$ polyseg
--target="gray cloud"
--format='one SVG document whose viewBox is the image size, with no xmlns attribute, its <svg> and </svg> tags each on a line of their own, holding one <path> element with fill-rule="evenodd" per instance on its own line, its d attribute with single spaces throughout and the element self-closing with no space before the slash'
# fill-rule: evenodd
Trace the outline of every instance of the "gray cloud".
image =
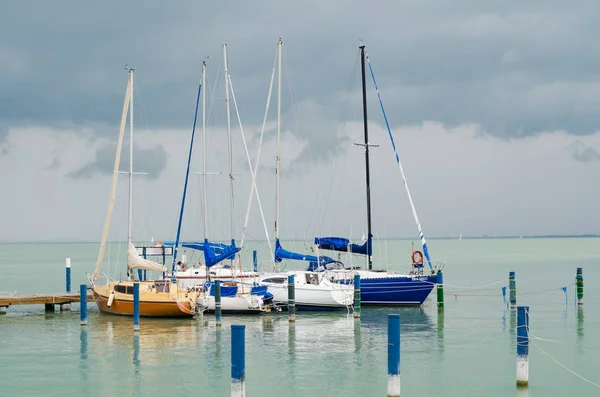
<svg viewBox="0 0 600 397">
<path fill-rule="evenodd" d="M 585 163 L 593 161 L 600 161 L 600 153 L 593 148 L 588 146 L 581 141 L 577 141 L 573 146 L 573 151 L 572 156 L 574 160 Z"/>
<path fill-rule="evenodd" d="M 95 151 L 95 156 L 94 160 L 73 171 L 65 175 L 73 179 L 90 179 L 100 174 L 108 175 L 112 174 L 114 165 L 115 157 L 116 143 L 99 146 Z M 162 170 L 166 167 L 167 159 L 166 151 L 162 145 L 158 145 L 148 149 L 141 149 L 134 146 L 134 172 L 141 172 L 148 173 L 149 179 L 155 179 L 159 178 Z M 121 156 L 120 169 L 124 171 L 127 169 L 128 159 L 128 144 L 124 143 Z"/>
<path fill-rule="evenodd" d="M 476 123 L 498 137 L 517 138 L 560 129 L 578 135 L 593 133 L 600 124 L 600 81 L 596 78 L 600 57 L 595 44 L 600 4 L 586 0 L 573 7 L 564 2 L 535 0 L 522 4 L 495 2 L 483 8 L 477 0 L 406 3 L 374 2 L 370 7 L 377 12 L 377 22 L 365 30 L 363 10 L 338 0 L 326 8 L 314 0 L 292 5 L 269 0 L 257 4 L 237 3 L 235 14 L 229 13 L 227 5 L 180 1 L 176 7 L 158 1 L 106 2 L 96 8 L 71 0 L 57 5 L 35 3 L 35 14 L 28 1 L 12 2 L 3 9 L 6 22 L 0 26 L 1 37 L 11 37 L 11 42 L 0 43 L 0 121 L 12 124 L 32 123 L 50 124 L 68 121 L 78 124 L 97 123 L 118 124 L 126 78 L 123 66 L 126 62 L 137 67 L 136 92 L 141 100 L 136 108 L 145 115 L 149 127 L 190 127 L 201 60 L 209 54 L 209 85 L 217 73 L 221 42 L 229 41 L 229 67 L 245 122 L 260 123 L 277 39 L 282 35 L 286 48 L 286 55 L 300 101 L 310 99 L 322 108 L 329 121 L 348 91 L 359 39 L 364 37 L 393 127 L 435 119 L 449 126 Z M 381 116 L 373 107 L 371 119 L 382 124 Z M 38 39 L 45 37 L 43 47 Z"/>
</svg>

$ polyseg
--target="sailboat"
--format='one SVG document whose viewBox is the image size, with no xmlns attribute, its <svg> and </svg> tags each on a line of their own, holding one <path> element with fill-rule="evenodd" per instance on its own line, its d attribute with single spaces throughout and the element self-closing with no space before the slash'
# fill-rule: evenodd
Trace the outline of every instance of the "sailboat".
<svg viewBox="0 0 600 397">
<path fill-rule="evenodd" d="M 172 272 L 172 283 L 177 283 L 184 288 L 191 288 L 201 293 L 198 299 L 198 303 L 200 307 L 209 311 L 215 311 L 215 287 L 214 280 L 221 279 L 224 283 L 221 290 L 221 304 L 223 312 L 250 313 L 259 313 L 265 310 L 263 298 L 267 298 L 265 288 L 248 288 L 243 284 L 238 284 L 232 266 L 226 267 L 217 265 L 229 259 L 233 259 L 241 249 L 235 245 L 234 232 L 233 184 L 232 151 L 229 93 L 229 76 L 227 60 L 227 45 L 223 44 L 223 51 L 226 99 L 229 165 L 230 209 L 231 245 L 208 241 L 206 169 L 206 60 L 202 64 L 202 80 L 199 86 L 196 104 L 196 110 L 190 145 L 187 168 L 176 239 L 174 243 L 174 250 Z M 180 243 L 182 221 L 192 154 L 198 104 L 202 92 L 202 101 L 203 163 L 203 181 L 202 196 L 204 216 L 204 242 Z M 203 251 L 204 257 L 204 272 L 200 266 L 178 271 L 176 267 L 178 248 L 181 243 L 184 247 Z M 219 268 L 220 272 L 219 276 L 211 277 L 215 267 Z"/>
<path fill-rule="evenodd" d="M 358 273 L 361 278 L 361 304 L 382 306 L 395 305 L 418 306 L 422 304 L 431 292 L 437 280 L 435 272 L 441 270 L 437 267 L 433 268 L 425 239 L 408 186 L 383 105 L 368 56 L 366 55 L 365 46 L 360 44 L 362 88 L 362 98 L 364 133 L 364 143 L 354 145 L 364 146 L 365 156 L 367 236 L 365 244 L 353 244 L 348 239 L 340 237 L 316 237 L 314 242 L 318 249 L 330 250 L 365 255 L 368 260 L 368 270 L 354 268 L 346 269 L 339 261 L 335 262 L 326 260 L 317 262 L 312 265 L 317 266 L 333 281 L 345 284 L 353 283 L 353 276 Z M 373 269 L 372 256 L 372 239 L 370 173 L 369 148 L 373 146 L 369 141 L 367 109 L 366 74 L 366 63 L 368 63 L 371 76 L 373 80 L 388 131 L 389 136 L 408 196 L 414 218 L 418 229 L 423 251 L 413 250 L 412 255 L 412 271 L 408 274 L 399 274 Z M 424 264 L 422 260 L 426 258 L 432 274 L 424 274 L 423 270 Z"/>
<path fill-rule="evenodd" d="M 275 304 L 287 305 L 288 275 L 294 275 L 295 297 L 296 307 L 301 310 L 327 309 L 334 310 L 349 308 L 353 302 L 353 287 L 342 283 L 333 283 L 328 279 L 314 271 L 294 271 L 276 274 L 260 274 L 260 284 L 267 286 L 269 292 L 273 293 L 273 300 Z M 276 164 L 276 181 L 275 240 L 275 245 L 273 257 L 275 263 L 281 262 L 285 259 L 313 262 L 323 262 L 326 258 L 292 252 L 283 248 L 279 237 L 280 225 L 280 191 L 281 163 L 280 143 L 281 127 L 281 82 L 282 78 L 281 69 L 283 43 L 280 37 L 277 46 L 278 79 L 277 96 L 277 141 Z"/>
<path fill-rule="evenodd" d="M 120 127 L 108 205 L 99 253 L 94 274 L 90 278 L 91 287 L 99 310 L 108 313 L 132 316 L 134 311 L 133 304 L 133 298 L 134 282 L 139 282 L 139 307 L 141 316 L 162 317 L 192 317 L 196 312 L 198 294 L 193 291 L 180 290 L 176 283 L 160 279 L 152 281 L 133 281 L 134 270 L 146 270 L 160 272 L 166 272 L 166 267 L 158 263 L 140 257 L 132 241 L 133 177 L 133 91 L 134 68 L 129 68 L 128 80 Z M 128 110 L 130 115 L 129 148 L 129 194 L 128 217 L 128 244 L 127 267 L 128 281 L 110 281 L 107 275 L 107 284 L 97 284 L 100 272 L 109 231 L 115 199 L 121 152 Z"/>
</svg>

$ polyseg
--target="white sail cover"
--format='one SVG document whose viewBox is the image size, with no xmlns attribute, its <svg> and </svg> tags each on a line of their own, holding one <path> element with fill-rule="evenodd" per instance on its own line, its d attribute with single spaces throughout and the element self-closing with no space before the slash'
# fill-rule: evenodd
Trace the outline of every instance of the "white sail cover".
<svg viewBox="0 0 600 397">
<path fill-rule="evenodd" d="M 167 272 L 167 267 L 158 263 L 148 260 L 143 258 L 138 255 L 136 247 L 130 242 L 128 249 L 128 269 L 132 270 L 136 269 L 163 272 Z"/>
</svg>

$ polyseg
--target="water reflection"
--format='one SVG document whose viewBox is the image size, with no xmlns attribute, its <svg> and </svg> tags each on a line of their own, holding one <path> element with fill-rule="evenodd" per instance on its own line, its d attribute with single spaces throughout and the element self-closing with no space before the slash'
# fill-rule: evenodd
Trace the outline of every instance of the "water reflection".
<svg viewBox="0 0 600 397">
<path fill-rule="evenodd" d="M 133 360 L 134 374 L 139 375 L 139 371 L 141 362 L 140 359 L 140 337 L 139 332 L 135 332 L 133 338 Z"/>
<path fill-rule="evenodd" d="M 584 311 L 583 307 L 579 306 L 577 310 L 577 333 L 578 341 L 582 341 L 584 334 Z"/>
<path fill-rule="evenodd" d="M 80 359 L 79 366 L 82 380 L 87 380 L 88 378 L 89 367 L 87 359 L 88 359 L 88 334 L 87 327 L 80 327 Z"/>
<path fill-rule="evenodd" d="M 516 330 L 517 312 L 515 309 L 511 309 L 510 312 L 510 333 L 509 331 L 511 347 L 514 352 L 516 349 Z"/>
<path fill-rule="evenodd" d="M 526 387 L 518 387 L 516 391 L 516 397 L 529 397 L 529 389 Z"/>
<path fill-rule="evenodd" d="M 438 312 L 437 321 L 437 335 L 438 351 L 439 351 L 441 355 L 441 359 L 443 360 L 443 354 L 445 350 L 444 339 L 444 312 Z"/>
<path fill-rule="evenodd" d="M 295 362 L 296 350 L 296 326 L 294 322 L 289 322 L 288 331 L 288 352 L 291 362 Z"/>
<path fill-rule="evenodd" d="M 354 333 L 354 343 L 355 347 L 354 349 L 354 353 L 357 354 L 356 358 L 358 359 L 358 353 L 360 353 L 362 344 L 361 327 L 361 323 L 360 319 L 354 319 L 353 323 Z"/>
</svg>

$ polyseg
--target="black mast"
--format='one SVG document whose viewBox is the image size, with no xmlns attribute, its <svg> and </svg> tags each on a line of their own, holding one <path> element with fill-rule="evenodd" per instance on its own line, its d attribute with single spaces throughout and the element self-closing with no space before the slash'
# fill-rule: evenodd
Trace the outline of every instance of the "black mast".
<svg viewBox="0 0 600 397">
<path fill-rule="evenodd" d="M 368 131 L 367 110 L 366 80 L 365 59 L 365 45 L 360 45 L 361 57 L 362 81 L 363 118 L 364 120 L 364 137 L 365 153 L 366 175 L 366 186 L 367 208 L 367 245 L 370 246 L 371 234 L 371 211 L 370 190 L 369 147 Z M 372 271 L 372 257 L 371 252 L 368 252 L 368 269 Z"/>
</svg>

